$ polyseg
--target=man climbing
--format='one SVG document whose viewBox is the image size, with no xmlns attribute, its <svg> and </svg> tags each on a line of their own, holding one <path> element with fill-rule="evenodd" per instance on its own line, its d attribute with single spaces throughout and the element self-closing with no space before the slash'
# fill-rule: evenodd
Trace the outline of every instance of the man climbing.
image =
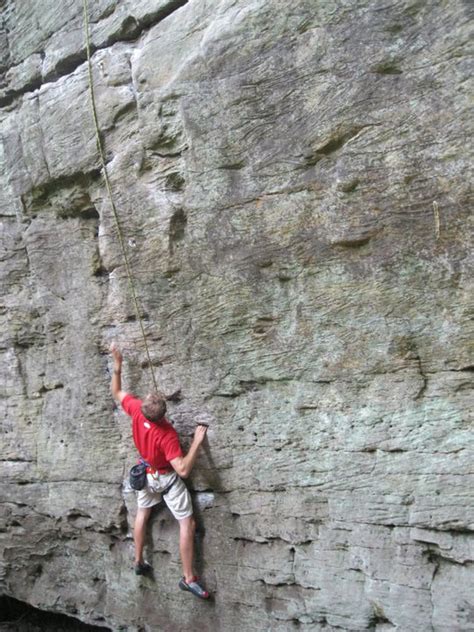
<svg viewBox="0 0 474 632">
<path fill-rule="evenodd" d="M 133 436 L 135 445 L 141 456 L 149 465 L 147 469 L 147 482 L 144 488 L 138 492 L 138 506 L 134 529 L 135 555 L 135 573 L 140 576 L 150 573 L 153 569 L 143 558 L 146 527 L 152 508 L 163 499 L 179 523 L 180 531 L 180 552 L 183 571 L 183 576 L 178 585 L 183 590 L 189 591 L 201 599 L 209 599 L 209 593 L 203 589 L 193 571 L 194 541 L 195 523 L 190 495 L 181 478 L 188 477 L 195 463 L 199 449 L 206 435 L 207 426 L 197 425 L 191 446 L 187 454 L 183 456 L 176 431 L 166 419 L 166 401 L 164 396 L 156 393 L 149 393 L 142 402 L 121 389 L 122 354 L 114 343 L 110 350 L 113 358 L 113 373 L 111 383 L 111 389 L 114 399 L 121 403 L 124 410 L 132 419 Z"/>
</svg>

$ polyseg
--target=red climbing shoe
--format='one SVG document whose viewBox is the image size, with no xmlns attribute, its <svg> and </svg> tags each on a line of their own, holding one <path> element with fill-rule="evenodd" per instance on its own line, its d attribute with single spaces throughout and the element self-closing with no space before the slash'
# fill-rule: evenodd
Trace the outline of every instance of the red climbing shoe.
<svg viewBox="0 0 474 632">
<path fill-rule="evenodd" d="M 196 596 L 201 599 L 209 599 L 210 597 L 209 593 L 205 590 L 202 587 L 199 583 L 198 577 L 193 577 L 191 581 L 186 582 L 184 576 L 179 583 L 179 589 L 190 592 Z"/>
</svg>

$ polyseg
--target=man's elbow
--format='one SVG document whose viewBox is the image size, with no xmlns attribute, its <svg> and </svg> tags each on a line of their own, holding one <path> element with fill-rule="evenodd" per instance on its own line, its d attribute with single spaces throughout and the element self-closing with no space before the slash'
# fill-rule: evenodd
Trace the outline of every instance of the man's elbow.
<svg viewBox="0 0 474 632">
<path fill-rule="evenodd" d="M 111 389 L 112 395 L 114 400 L 121 404 L 127 393 L 126 392 L 119 389 L 115 389 L 113 388 Z"/>
<path fill-rule="evenodd" d="M 174 460 L 170 462 L 173 468 L 180 477 L 185 479 L 189 476 L 190 472 L 190 470 L 187 465 L 183 462 L 183 459 L 174 459 Z"/>
<path fill-rule="evenodd" d="M 184 479 L 186 479 L 188 478 L 190 474 L 190 469 L 185 466 L 183 466 L 178 469 L 175 468 L 175 469 L 180 477 Z"/>
</svg>

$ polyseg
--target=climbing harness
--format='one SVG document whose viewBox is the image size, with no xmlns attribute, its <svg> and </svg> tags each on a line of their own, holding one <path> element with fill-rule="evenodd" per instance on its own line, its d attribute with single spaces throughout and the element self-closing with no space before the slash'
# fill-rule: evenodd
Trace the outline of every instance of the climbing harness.
<svg viewBox="0 0 474 632">
<path fill-rule="evenodd" d="M 143 320 L 141 316 L 139 303 L 131 268 L 125 245 L 125 241 L 121 228 L 117 210 L 114 200 L 110 181 L 106 164 L 103 144 L 100 133 L 94 90 L 94 85 L 91 58 L 91 47 L 89 27 L 88 8 L 88 0 L 83 0 L 84 34 L 87 58 L 89 90 L 92 115 L 95 129 L 96 141 L 102 169 L 110 203 L 114 217 L 120 244 L 124 260 L 131 293 L 142 336 L 155 390 L 158 390 L 146 336 Z"/>
</svg>

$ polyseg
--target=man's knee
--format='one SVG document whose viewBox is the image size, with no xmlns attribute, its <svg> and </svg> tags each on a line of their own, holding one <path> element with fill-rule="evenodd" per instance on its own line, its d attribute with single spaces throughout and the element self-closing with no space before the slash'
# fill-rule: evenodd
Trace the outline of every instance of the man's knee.
<svg viewBox="0 0 474 632">
<path fill-rule="evenodd" d="M 142 524 L 146 523 L 151 513 L 151 508 L 144 508 L 138 507 L 136 516 L 135 520 L 135 524 L 138 524 L 136 523 Z"/>
</svg>

